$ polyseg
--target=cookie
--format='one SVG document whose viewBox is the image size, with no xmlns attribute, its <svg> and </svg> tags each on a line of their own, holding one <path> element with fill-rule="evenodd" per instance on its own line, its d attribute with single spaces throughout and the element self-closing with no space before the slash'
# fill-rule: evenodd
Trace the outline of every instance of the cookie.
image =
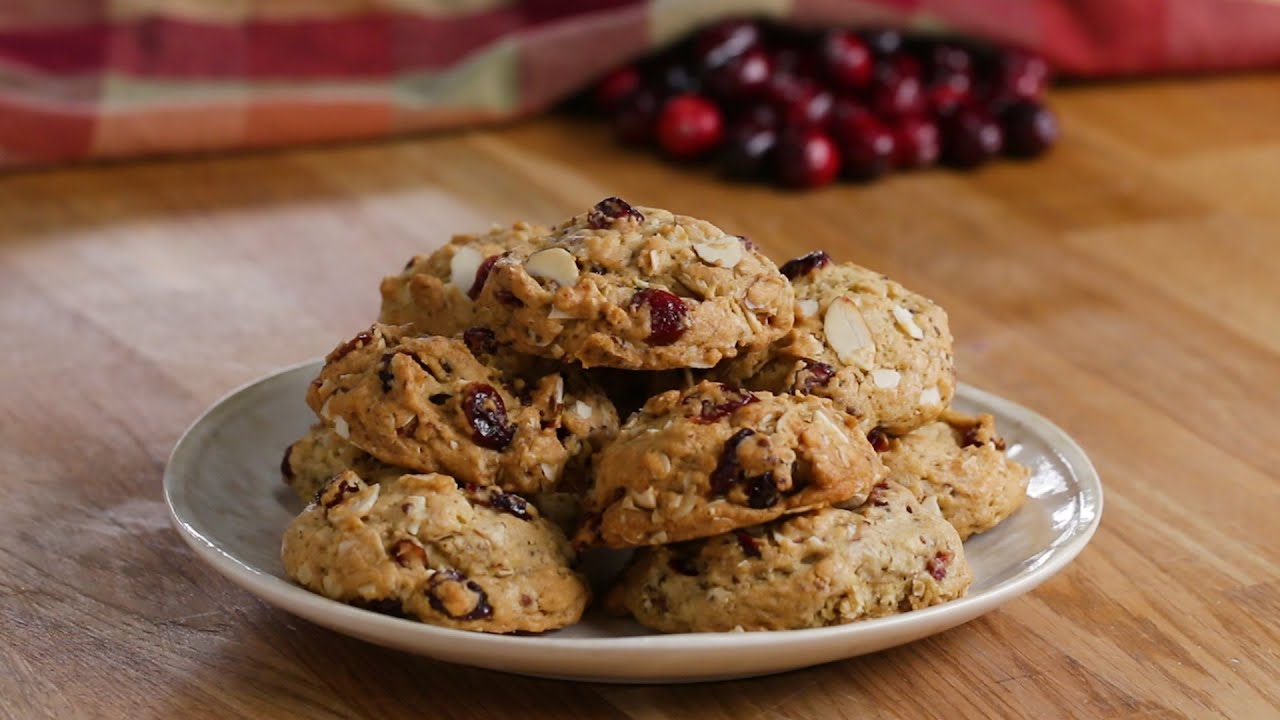
<svg viewBox="0 0 1280 720">
<path fill-rule="evenodd" d="M 945 311 L 930 300 L 877 273 L 850 263 L 834 264 L 825 253 L 816 252 L 783 264 L 783 271 L 791 280 L 796 296 L 794 325 L 789 333 L 773 347 L 729 362 L 713 374 L 719 379 L 770 392 L 801 392 L 832 399 L 839 407 L 858 417 L 865 433 L 876 429 L 899 436 L 936 418 L 951 401 L 955 389 L 953 343 Z"/>
<path fill-rule="evenodd" d="M 484 283 L 476 303 L 476 319 L 519 351 L 593 367 L 641 370 L 658 370 L 687 367 L 708 368 L 739 353 L 762 349 L 787 332 L 792 324 L 792 289 L 775 265 L 744 238 L 728 234 L 708 222 L 654 208 L 634 207 L 617 198 L 608 198 L 589 211 L 553 229 L 552 233 L 498 258 Z"/>
<path fill-rule="evenodd" d="M 330 428 L 322 424 L 316 424 L 305 435 L 286 449 L 281 465 L 282 479 L 303 502 L 311 502 L 319 491 L 332 477 L 346 470 L 353 470 L 367 480 L 390 474 L 399 474 L 405 471 L 385 464 L 343 439 Z"/>
<path fill-rule="evenodd" d="M 493 633 L 540 632 L 568 626 L 579 619 L 591 596 L 588 584 L 570 567 L 573 554 L 563 534 L 524 500 L 491 487 L 458 484 L 451 478 L 437 474 L 401 476 L 370 485 L 348 470 L 327 483 L 318 498 L 287 527 L 282 544 L 282 558 L 287 576 L 309 590 L 339 601 L 435 625 Z"/>
<path fill-rule="evenodd" d="M 593 453 L 618 431 L 618 419 L 612 406 L 597 388 L 572 369 L 529 378 L 518 386 L 506 381 L 504 374 L 481 362 L 469 347 L 468 338 L 411 337 L 404 327 L 375 325 L 334 349 L 308 390 L 307 403 L 336 434 L 384 463 L 421 472 L 442 472 L 469 483 L 498 485 L 509 492 L 534 493 L 581 485 Z M 488 351 L 473 343 L 482 356 Z"/>
<path fill-rule="evenodd" d="M 836 625 L 924 608 L 963 596 L 973 580 L 960 539 L 932 501 L 921 502 L 909 491 L 894 483 L 881 483 L 864 504 L 853 509 L 824 508 L 694 542 L 639 549 L 607 599 L 612 611 L 632 614 L 641 624 L 665 632 L 719 632 L 735 630 L 786 630 Z"/>
<path fill-rule="evenodd" d="M 1025 503 L 1030 470 L 1004 455 L 1005 443 L 996 433 L 994 418 L 988 414 L 972 416 L 947 409 L 940 418 L 902 437 L 888 440 L 888 449 L 880 455 L 888 470 L 890 479 L 906 487 L 920 499 L 935 498 L 944 516 L 956 529 L 962 539 L 993 528 Z"/>
<path fill-rule="evenodd" d="M 585 503 L 588 515 L 574 542 L 623 547 L 675 542 L 713 535 L 836 502 L 863 499 L 884 473 L 883 465 L 851 417 L 823 398 L 751 392 L 717 383 L 702 382 L 687 391 L 669 391 L 651 399 L 642 410 L 627 421 L 616 439 L 597 454 Z"/>
<path fill-rule="evenodd" d="M 496 256 L 550 232 L 545 227 L 519 222 L 509 227 L 495 227 L 485 234 L 455 235 L 448 244 L 427 255 L 418 255 L 410 260 L 401 273 L 383 279 L 380 286 L 381 302 L 379 322 L 392 325 L 410 325 L 415 334 L 453 336 L 473 326 L 473 300 L 479 289 L 478 280 L 482 268 Z"/>
</svg>

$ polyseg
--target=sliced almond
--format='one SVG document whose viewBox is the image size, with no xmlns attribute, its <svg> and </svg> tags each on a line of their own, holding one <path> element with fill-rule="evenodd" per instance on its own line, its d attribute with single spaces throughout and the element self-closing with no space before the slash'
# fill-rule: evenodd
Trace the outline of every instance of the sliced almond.
<svg viewBox="0 0 1280 720">
<path fill-rule="evenodd" d="M 561 319 L 571 319 L 575 316 L 558 308 L 553 306 L 547 315 L 548 319 L 558 320 Z"/>
<path fill-rule="evenodd" d="M 484 259 L 480 252 L 475 247 L 463 246 L 456 250 L 450 262 L 450 282 L 464 293 L 468 293 L 475 283 L 478 270 Z"/>
<path fill-rule="evenodd" d="M 896 388 L 899 384 L 901 379 L 901 375 L 897 370 L 881 368 L 872 371 L 870 375 L 872 380 L 876 387 L 883 389 L 889 389 Z"/>
<path fill-rule="evenodd" d="M 344 440 L 348 440 L 350 436 L 348 423 L 343 417 L 339 416 L 334 418 L 333 419 L 333 428 L 336 434 Z"/>
<path fill-rule="evenodd" d="M 870 367 L 874 358 L 876 347 L 862 315 L 851 299 L 842 295 L 831 302 L 824 316 L 824 329 L 827 342 L 842 363 L 859 367 L 865 369 Z"/>
<path fill-rule="evenodd" d="M 649 486 L 642 492 L 632 494 L 634 502 L 638 507 L 651 510 L 656 508 L 657 500 L 653 486 Z"/>
<path fill-rule="evenodd" d="M 897 325 L 912 338 L 917 339 L 924 339 L 924 332 L 915 321 L 911 311 L 903 307 L 895 305 L 892 309 L 892 312 Z"/>
<path fill-rule="evenodd" d="M 941 393 L 936 385 L 922 391 L 919 397 L 919 405 L 936 405 L 941 404 Z"/>
<path fill-rule="evenodd" d="M 804 318 L 809 317 L 813 317 L 817 315 L 820 307 L 818 301 L 814 299 L 803 299 L 797 301 L 796 306 L 799 317 Z"/>
<path fill-rule="evenodd" d="M 742 248 L 741 241 L 735 236 L 726 236 L 716 240 L 694 244 L 693 248 L 698 257 L 707 263 L 718 267 L 727 268 L 735 267 L 740 261 L 742 257 Z"/>
<path fill-rule="evenodd" d="M 563 287 L 571 286 L 576 283 L 580 273 L 575 258 L 566 249 L 556 247 L 538 251 L 530 255 L 524 264 L 525 269 L 532 277 L 550 280 Z"/>
<path fill-rule="evenodd" d="M 581 418 L 585 420 L 590 420 L 593 415 L 593 411 L 590 405 L 580 400 L 575 402 L 573 408 L 573 412 Z"/>
</svg>

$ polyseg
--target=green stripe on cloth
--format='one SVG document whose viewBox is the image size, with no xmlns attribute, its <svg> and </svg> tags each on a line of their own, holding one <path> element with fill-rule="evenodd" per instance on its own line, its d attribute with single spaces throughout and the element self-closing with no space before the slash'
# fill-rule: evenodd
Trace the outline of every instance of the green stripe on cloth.
<svg viewBox="0 0 1280 720">
<path fill-rule="evenodd" d="M 510 38 L 494 44 L 468 58 L 457 66 L 446 72 L 407 73 L 394 80 L 394 97 L 397 103 L 412 107 L 449 107 L 455 109 L 473 109 L 513 111 L 519 107 L 518 42 Z"/>
<path fill-rule="evenodd" d="M 792 13 L 792 0 L 652 0 L 648 5 L 650 40 L 660 46 L 676 40 L 704 24 L 729 17 L 757 16 L 783 19 Z"/>
</svg>

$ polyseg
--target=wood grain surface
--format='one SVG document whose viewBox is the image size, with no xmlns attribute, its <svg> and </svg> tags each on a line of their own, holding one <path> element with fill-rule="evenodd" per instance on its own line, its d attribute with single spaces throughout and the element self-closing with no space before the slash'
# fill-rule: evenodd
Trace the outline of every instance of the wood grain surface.
<svg viewBox="0 0 1280 720">
<path fill-rule="evenodd" d="M 550 117 L 506 128 L 368 145 L 62 170 L 0 177 L 0 638 L 0 718 L 103 717 L 782 718 L 1280 718 L 1280 712 L 1280 259 L 1280 75 L 1066 88 L 1055 94 L 1068 139 L 1042 163 L 996 165 L 975 174 L 927 172 L 807 194 L 726 185 L 704 171 L 675 171 L 649 155 L 617 150 L 602 127 Z M 951 313 L 961 377 L 1049 415 L 1089 450 L 1106 484 L 1106 516 L 1091 546 L 1064 573 L 993 614 L 934 638 L 867 657 L 760 679 L 695 686 L 631 687 L 544 681 L 441 664 L 348 639 L 268 607 L 199 563 L 170 527 L 161 494 L 162 465 L 184 426 L 227 389 L 281 366 L 320 355 L 375 316 L 378 278 L 455 233 L 519 218 L 554 222 L 608 194 L 695 214 L 750 236 L 780 260 L 817 247 L 881 270 L 940 301 Z"/>
</svg>

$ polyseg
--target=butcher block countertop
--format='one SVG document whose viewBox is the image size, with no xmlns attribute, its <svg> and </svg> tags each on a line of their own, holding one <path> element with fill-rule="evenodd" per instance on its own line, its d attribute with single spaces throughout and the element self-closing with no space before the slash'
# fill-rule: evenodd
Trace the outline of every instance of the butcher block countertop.
<svg viewBox="0 0 1280 720">
<path fill-rule="evenodd" d="M 369 144 L 41 171 L 0 177 L 0 490 L 0 718 L 82 717 L 659 718 L 1280 718 L 1280 75 L 1069 86 L 1053 94 L 1067 136 L 1048 158 L 1032 163 L 1003 162 L 969 175 L 937 170 L 805 194 L 726 184 L 707 171 L 674 169 L 651 155 L 616 148 L 604 127 L 554 115 L 502 128 Z M 778 261 L 818 248 L 884 272 L 941 303 L 950 312 L 960 378 L 1044 413 L 1081 442 L 1101 473 L 1107 500 L 1101 528 L 1075 563 L 1028 595 L 955 630 L 878 654 L 765 678 L 687 686 L 594 685 L 535 679 L 445 664 L 352 640 L 269 607 L 199 562 L 171 527 L 160 486 L 165 460 L 184 428 L 223 392 L 272 370 L 322 355 L 376 316 L 378 279 L 455 234 L 517 219 L 556 222 L 608 195 L 696 215 L 751 238 Z"/>
</svg>

